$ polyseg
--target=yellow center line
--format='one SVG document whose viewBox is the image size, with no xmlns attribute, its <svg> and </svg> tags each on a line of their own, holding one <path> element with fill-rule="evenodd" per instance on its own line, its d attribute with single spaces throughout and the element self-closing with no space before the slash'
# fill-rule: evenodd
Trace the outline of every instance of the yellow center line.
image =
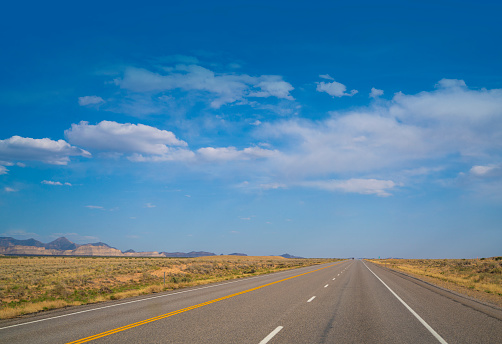
<svg viewBox="0 0 502 344">
<path fill-rule="evenodd" d="M 260 286 L 236 293 L 219 298 L 209 301 L 185 308 L 161 315 L 134 323 L 117 328 L 91 336 L 67 343 L 68 344 L 75 344 L 84 343 L 116 333 L 123 331 L 146 324 L 163 319 L 185 312 L 227 299 L 250 292 L 269 286 L 282 282 L 295 278 L 331 267 L 341 263 L 337 263 L 332 265 L 297 275 L 283 279 Z"/>
</svg>

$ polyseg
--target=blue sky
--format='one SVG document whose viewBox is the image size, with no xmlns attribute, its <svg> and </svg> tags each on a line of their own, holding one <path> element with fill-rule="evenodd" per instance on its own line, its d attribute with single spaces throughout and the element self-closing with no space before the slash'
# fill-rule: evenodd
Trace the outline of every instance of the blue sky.
<svg viewBox="0 0 502 344">
<path fill-rule="evenodd" d="M 386 257 L 431 258 L 499 256 L 502 243 L 502 31 L 500 20 L 502 6 L 497 2 L 450 1 L 316 2 L 145 2 L 141 5 L 113 2 L 7 4 L 0 16 L 0 235 L 49 241 L 63 235 L 77 243 L 102 241 L 123 250 L 242 252 L 252 255 L 289 253 L 309 257 Z"/>
</svg>

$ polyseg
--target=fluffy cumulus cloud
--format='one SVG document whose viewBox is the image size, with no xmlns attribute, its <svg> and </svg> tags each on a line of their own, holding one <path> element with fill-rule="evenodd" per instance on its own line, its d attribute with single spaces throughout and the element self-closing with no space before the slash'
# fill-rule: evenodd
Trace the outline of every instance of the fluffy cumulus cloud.
<svg viewBox="0 0 502 344">
<path fill-rule="evenodd" d="M 91 157 L 90 153 L 84 150 L 74 146 L 63 140 L 54 141 L 48 138 L 39 139 L 27 138 L 18 136 L 14 136 L 5 140 L 0 140 L 0 160 L 9 161 L 38 161 L 50 164 L 59 165 L 66 165 L 70 160 L 70 156 L 76 156 Z"/>
<path fill-rule="evenodd" d="M 373 194 L 383 197 L 390 196 L 389 190 L 393 189 L 397 184 L 390 180 L 364 179 L 350 179 L 348 180 L 331 180 L 311 181 L 302 183 L 303 186 L 312 187 L 330 191 L 339 191 L 348 193 Z"/>
<path fill-rule="evenodd" d="M 465 87 L 467 86 L 464 80 L 454 79 L 449 79 L 443 78 L 434 86 L 437 88 L 446 88 L 461 87 Z"/>
<path fill-rule="evenodd" d="M 451 156 L 461 156 L 465 159 L 487 159 L 499 162 L 502 149 L 502 90 L 473 90 L 466 87 L 464 81 L 443 79 L 439 82 L 441 86 L 432 91 L 409 95 L 398 93 L 391 100 L 372 106 L 350 111 L 333 113 L 330 118 L 318 121 L 292 119 L 268 124 L 263 124 L 259 127 L 262 135 L 282 143 L 281 154 L 274 160 L 277 169 L 282 170 L 289 175 L 295 174 L 300 178 L 310 178 L 323 175 L 362 175 L 387 171 L 399 171 L 415 169 L 425 166 L 431 161 L 439 161 Z M 495 171 L 492 166 L 484 165 L 471 170 L 471 174 L 486 175 Z M 337 182 L 336 186 L 340 191 L 343 184 Z"/>
<path fill-rule="evenodd" d="M 97 105 L 105 102 L 101 97 L 97 96 L 83 96 L 85 97 L 80 97 L 78 98 L 78 102 L 80 106 Z"/>
<path fill-rule="evenodd" d="M 69 142 L 86 148 L 92 150 L 130 154 L 164 157 L 169 157 L 176 154 L 181 150 L 173 147 L 187 147 L 187 142 L 177 139 L 172 132 L 141 124 L 121 123 L 110 121 L 103 121 L 95 125 L 83 121 L 78 124 L 72 124 L 71 128 L 64 132 Z"/>
<path fill-rule="evenodd" d="M 379 89 L 377 89 L 373 87 L 371 90 L 370 94 L 369 95 L 370 98 L 378 98 L 378 97 L 383 95 L 384 93 L 384 91 Z"/>
<path fill-rule="evenodd" d="M 317 86 L 316 90 L 319 92 L 324 92 L 328 94 L 333 97 L 353 96 L 354 95 L 358 93 L 358 91 L 354 89 L 349 92 L 351 93 L 346 93 L 346 89 L 347 90 L 346 86 L 341 83 L 334 81 L 330 82 L 316 82 Z"/>
<path fill-rule="evenodd" d="M 190 92 L 196 91 L 205 93 L 212 108 L 218 108 L 223 105 L 245 100 L 249 97 L 275 97 L 281 99 L 294 100 L 290 93 L 294 88 L 279 76 L 271 75 L 264 75 L 255 77 L 244 74 L 226 73 L 217 73 L 196 64 L 190 65 L 177 65 L 173 67 L 165 68 L 165 73 L 155 72 L 141 68 L 135 68 L 131 67 L 126 69 L 122 78 L 116 79 L 115 83 L 123 89 L 138 93 L 158 93 L 175 90 Z"/>
</svg>

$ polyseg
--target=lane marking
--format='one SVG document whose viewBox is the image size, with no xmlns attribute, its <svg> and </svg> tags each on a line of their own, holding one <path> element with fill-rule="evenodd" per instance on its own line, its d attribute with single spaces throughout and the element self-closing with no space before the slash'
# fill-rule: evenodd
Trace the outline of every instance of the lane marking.
<svg viewBox="0 0 502 344">
<path fill-rule="evenodd" d="M 333 280 L 337 279 L 335 278 L 331 279 Z"/>
<path fill-rule="evenodd" d="M 307 301 L 308 303 L 312 301 L 317 297 L 315 296 L 312 297 Z"/>
<path fill-rule="evenodd" d="M 71 313 L 52 317 L 31 321 L 23 323 L 16 324 L 0 328 L 0 330 L 31 324 L 65 317 L 109 308 L 140 302 L 146 301 L 159 298 L 167 297 L 184 293 L 188 293 L 210 288 L 231 284 L 241 282 L 248 281 L 253 279 L 260 278 L 268 276 L 272 276 L 272 274 L 266 274 L 262 275 L 240 279 L 234 281 L 228 282 L 212 285 L 200 287 L 198 288 L 174 292 L 167 294 L 144 298 L 137 300 L 129 301 L 90 309 Z M 287 272 L 291 272 L 293 270 L 288 270 L 272 273 L 275 275 L 282 274 Z"/>
<path fill-rule="evenodd" d="M 445 344 L 449 344 L 428 324 L 409 306 L 379 277 L 366 265 L 364 261 L 363 262 L 363 263 L 368 269 L 393 295 L 412 313 L 429 331 L 440 343 Z"/>
<path fill-rule="evenodd" d="M 327 284 L 323 287 L 325 288 L 328 287 L 329 284 Z"/>
<path fill-rule="evenodd" d="M 205 306 L 214 303 L 257 290 L 269 286 L 299 277 L 305 275 L 325 269 L 340 264 L 339 263 L 331 265 L 325 267 L 300 274 L 282 279 L 274 282 L 269 283 L 256 287 L 236 293 L 232 294 L 212 300 L 192 306 L 161 315 L 117 328 L 80 339 L 75 341 L 69 342 L 66 344 L 77 344 L 84 343 L 100 338 L 136 327 L 173 316 L 182 313 Z"/>
<path fill-rule="evenodd" d="M 266 337 L 258 344 L 265 344 L 269 342 L 275 335 L 283 329 L 283 326 L 279 326 L 274 330 Z"/>
<path fill-rule="evenodd" d="M 339 276 L 341 274 L 336 275 Z"/>
</svg>

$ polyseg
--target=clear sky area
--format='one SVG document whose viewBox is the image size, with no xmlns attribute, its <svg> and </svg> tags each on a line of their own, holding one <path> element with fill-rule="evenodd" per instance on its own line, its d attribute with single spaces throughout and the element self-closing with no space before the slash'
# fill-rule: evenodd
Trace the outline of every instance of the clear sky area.
<svg viewBox="0 0 502 344">
<path fill-rule="evenodd" d="M 502 255 L 502 7 L 501 1 L 254 1 L 166 1 L 6 2 L 0 12 L 0 235 L 49 242 L 62 235 L 79 244 L 102 241 L 121 250 L 152 251 L 209 251 L 217 254 L 239 252 L 255 255 L 290 254 L 307 257 L 475 258 Z"/>
</svg>

